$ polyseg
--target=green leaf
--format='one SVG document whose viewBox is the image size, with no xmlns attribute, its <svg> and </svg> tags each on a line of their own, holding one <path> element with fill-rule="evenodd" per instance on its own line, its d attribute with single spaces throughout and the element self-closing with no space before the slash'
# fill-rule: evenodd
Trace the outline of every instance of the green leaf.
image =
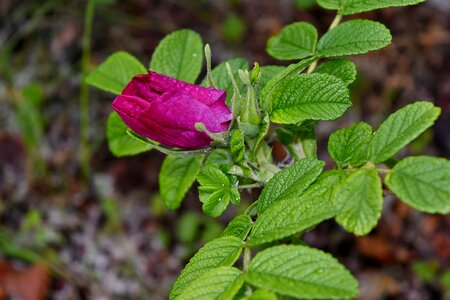
<svg viewBox="0 0 450 300">
<path fill-rule="evenodd" d="M 225 169 L 231 167 L 233 164 L 233 159 L 229 151 L 222 149 L 215 149 L 208 155 L 205 164 L 206 165 L 225 166 Z"/>
<path fill-rule="evenodd" d="M 244 160 L 245 150 L 244 137 L 244 133 L 241 129 L 237 129 L 232 132 L 230 139 L 230 151 L 232 154 L 236 163 L 242 162 Z"/>
<path fill-rule="evenodd" d="M 303 299 L 331 299 L 354 298 L 358 295 L 358 282 L 345 267 L 340 264 L 337 260 L 329 254 L 317 249 L 299 245 L 281 245 L 266 249 L 257 254 L 250 263 L 248 272 L 245 277 L 246 281 L 255 286 L 285 295 Z"/>
<path fill-rule="evenodd" d="M 251 217 L 247 215 L 239 215 L 234 218 L 228 225 L 223 232 L 221 236 L 234 236 L 239 238 L 243 240 L 246 238 L 251 228 L 253 223 Z"/>
<path fill-rule="evenodd" d="M 159 185 L 161 197 L 165 205 L 170 209 L 174 210 L 179 207 L 186 193 L 194 182 L 202 164 L 203 156 L 188 158 L 168 155 L 165 159 L 162 165 L 159 177 Z"/>
<path fill-rule="evenodd" d="M 211 73 L 214 80 L 218 88 L 226 91 L 227 95 L 227 104 L 229 104 L 234 92 L 231 78 L 230 77 L 226 68 L 226 63 L 229 63 L 232 73 L 241 92 L 244 86 L 238 75 L 238 69 L 247 70 L 248 68 L 248 63 L 245 59 L 239 58 L 235 58 L 221 63 L 213 69 Z M 206 87 L 209 86 L 207 78 L 204 78 L 201 85 Z"/>
<path fill-rule="evenodd" d="M 272 97 L 273 92 L 277 87 L 281 83 L 288 78 L 296 75 L 303 71 L 307 67 L 317 60 L 317 58 L 313 57 L 306 59 L 302 60 L 298 63 L 292 64 L 287 67 L 282 71 L 278 73 L 269 80 L 261 91 L 260 102 L 262 109 L 266 109 L 268 103 Z"/>
<path fill-rule="evenodd" d="M 344 82 L 331 75 L 323 74 L 301 74 L 294 77 L 288 78 L 279 84 L 272 94 L 269 104 L 269 108 L 270 120 L 275 123 L 290 124 L 301 122 L 307 119 L 318 120 L 332 120 L 341 116 L 351 104 L 348 90 Z"/>
<path fill-rule="evenodd" d="M 383 193 L 381 180 L 376 171 L 372 169 L 367 169 L 361 168 L 353 173 L 342 182 L 336 189 L 334 195 L 334 202 L 336 209 L 336 221 L 344 227 L 347 231 L 352 232 L 357 235 L 364 235 L 369 233 L 376 225 L 381 214 L 383 203 Z"/>
<path fill-rule="evenodd" d="M 218 217 L 224 212 L 230 202 L 236 205 L 238 205 L 240 201 L 240 194 L 236 187 L 234 177 L 229 177 L 222 172 L 217 166 L 211 165 L 207 165 L 199 172 L 197 179 L 200 184 L 199 189 L 198 187 L 200 200 L 203 204 L 202 208 L 205 213 L 213 217 Z"/>
<path fill-rule="evenodd" d="M 115 53 L 110 56 L 101 64 L 95 69 L 85 78 L 85 82 L 100 89 L 116 94 L 120 94 L 125 87 L 134 76 L 140 74 L 146 74 L 147 72 L 146 68 L 133 56 L 126 52 L 121 51 Z"/>
<path fill-rule="evenodd" d="M 364 122 L 360 122 L 349 127 L 335 131 L 329 138 L 328 147 L 328 151 L 332 159 L 341 167 L 354 166 L 352 167 L 358 166 L 368 161 L 367 149 L 372 136 L 372 129 L 370 125 Z"/>
<path fill-rule="evenodd" d="M 270 65 L 268 66 L 263 66 L 260 68 L 260 72 L 261 76 L 259 82 L 259 90 L 262 91 L 270 80 L 285 69 L 285 67 L 283 66 Z"/>
<path fill-rule="evenodd" d="M 338 182 L 332 177 L 328 178 L 320 179 L 299 197 L 285 198 L 274 203 L 262 213 L 259 216 L 253 226 L 247 245 L 251 247 L 281 239 L 306 230 L 320 223 L 325 220 L 335 216 L 335 210 L 330 200 L 334 185 Z"/>
<path fill-rule="evenodd" d="M 190 284 L 208 271 L 221 266 L 232 266 L 239 257 L 243 246 L 242 240 L 236 237 L 230 236 L 218 238 L 208 243 L 197 252 L 190 260 L 175 282 L 170 293 L 169 297 L 171 300 L 176 298 L 185 290 L 189 290 Z"/>
<path fill-rule="evenodd" d="M 418 210 L 430 213 L 437 213 L 446 214 L 450 212 L 450 161 L 442 158 L 421 156 L 407 158 L 397 163 L 390 173 L 386 177 L 385 182 L 391 191 L 395 193 L 401 200 Z"/>
<path fill-rule="evenodd" d="M 274 175 L 264 188 L 261 193 L 257 203 L 257 210 L 259 214 L 263 212 L 274 203 L 284 198 L 289 198 L 298 197 L 318 178 L 321 173 L 325 163 L 316 159 L 302 159 L 291 166 L 282 170 Z"/>
<path fill-rule="evenodd" d="M 327 9 L 335 10 L 339 10 L 339 15 L 349 15 L 358 13 L 362 12 L 366 12 L 374 10 L 383 8 L 404 6 L 413 5 L 426 1 L 424 0 L 317 0 L 318 4 L 323 7 Z"/>
<path fill-rule="evenodd" d="M 127 126 L 116 112 L 112 112 L 108 118 L 107 122 L 106 131 L 108 146 L 110 150 L 113 155 L 118 157 L 135 155 L 143 152 L 151 150 L 151 146 L 136 139 L 128 135 L 126 131 L 128 127 Z"/>
<path fill-rule="evenodd" d="M 333 10 L 338 10 L 340 6 L 340 1 L 342 0 L 316 0 L 318 4 L 322 7 L 326 9 Z"/>
<path fill-rule="evenodd" d="M 222 300 L 231 300 L 238 292 L 244 283 L 244 279 L 240 270 L 233 267 L 218 267 L 207 272 L 193 282 L 189 287 L 189 289 L 185 289 L 177 298 L 177 300 L 209 300 L 213 299 Z"/>
<path fill-rule="evenodd" d="M 272 57 L 283 60 L 302 59 L 313 55 L 316 47 L 318 35 L 316 28 L 311 24 L 304 22 L 297 22 L 284 27 L 280 33 L 275 36 L 271 37 L 268 41 L 266 50 Z"/>
<path fill-rule="evenodd" d="M 356 78 L 357 71 L 355 65 L 350 60 L 344 59 L 333 59 L 335 60 L 330 60 L 322 63 L 317 67 L 315 71 L 316 73 L 327 74 L 337 77 L 343 81 L 348 85 L 352 83 Z"/>
<path fill-rule="evenodd" d="M 194 83 L 201 71 L 203 56 L 203 43 L 201 37 L 194 31 L 186 29 L 182 29 L 174 32 L 166 36 L 159 44 L 156 48 L 152 56 L 150 64 L 151 70 L 190 83 Z"/>
<path fill-rule="evenodd" d="M 265 290 L 260 289 L 258 290 L 257 290 L 250 295 L 240 300 L 277 300 L 278 298 L 275 294 Z"/>
<path fill-rule="evenodd" d="M 380 163 L 385 161 L 390 158 L 409 143 L 412 141 L 433 124 L 440 114 L 441 109 L 428 102 L 418 102 L 408 105 L 389 116 L 380 126 L 373 136 L 369 148 L 369 158 L 372 163 Z"/>
<path fill-rule="evenodd" d="M 318 56 L 323 57 L 333 57 L 351 55 L 362 54 L 383 48 L 390 44 L 392 38 L 388 29 L 382 24 L 377 22 L 366 20 L 351 20 L 341 24 L 324 34 L 318 42 L 317 51 Z"/>
</svg>

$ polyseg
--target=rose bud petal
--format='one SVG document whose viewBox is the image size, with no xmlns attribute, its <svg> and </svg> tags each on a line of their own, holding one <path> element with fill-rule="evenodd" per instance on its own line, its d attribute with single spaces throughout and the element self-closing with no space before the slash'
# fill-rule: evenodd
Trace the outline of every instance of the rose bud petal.
<svg viewBox="0 0 450 300">
<path fill-rule="evenodd" d="M 114 109 L 131 129 L 139 134 L 166 146 L 187 149 L 200 149 L 209 147 L 212 140 L 206 133 L 198 131 L 195 127 L 195 123 L 202 122 L 210 133 L 218 133 L 227 131 L 233 115 L 225 102 L 226 96 L 225 91 L 212 88 L 207 88 L 187 83 L 164 75 L 149 71 L 149 73 L 135 76 L 114 101 L 112 105 Z"/>
</svg>

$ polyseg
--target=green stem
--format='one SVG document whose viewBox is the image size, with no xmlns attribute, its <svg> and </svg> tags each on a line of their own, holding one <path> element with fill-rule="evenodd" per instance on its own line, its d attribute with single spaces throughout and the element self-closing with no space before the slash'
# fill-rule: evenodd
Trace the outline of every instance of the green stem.
<svg viewBox="0 0 450 300">
<path fill-rule="evenodd" d="M 248 270 L 249 265 L 251 258 L 251 249 L 247 247 L 245 247 L 244 252 L 243 268 L 243 272 L 246 273 Z"/>
<path fill-rule="evenodd" d="M 287 147 L 287 149 L 291 155 L 296 161 L 298 161 L 302 158 L 299 152 L 295 148 L 293 144 L 289 144 Z M 303 159 L 305 156 L 303 152 L 303 154 Z"/>
<path fill-rule="evenodd" d="M 332 30 L 334 28 L 341 22 L 342 18 L 342 16 L 338 14 L 337 14 L 330 25 L 328 29 L 328 31 Z M 307 74 L 311 74 L 315 69 L 317 66 L 317 61 L 316 61 L 310 65 L 307 71 Z"/>
<path fill-rule="evenodd" d="M 258 188 L 263 186 L 263 184 L 261 183 L 252 183 L 254 184 L 239 185 L 238 188 L 241 189 L 245 189 Z"/>
<path fill-rule="evenodd" d="M 329 29 L 327 30 L 329 31 L 333 29 L 341 22 L 342 18 L 342 16 L 338 14 L 337 14 L 334 19 L 330 25 Z"/>
<path fill-rule="evenodd" d="M 376 170 L 380 173 L 390 173 L 391 171 L 391 169 L 381 168 L 377 168 Z"/>
<path fill-rule="evenodd" d="M 84 30 L 82 40 L 82 49 L 81 66 L 82 78 L 80 86 L 80 147 L 79 151 L 81 169 L 83 178 L 87 181 L 89 179 L 90 171 L 90 163 L 91 151 L 89 141 L 89 87 L 85 82 L 85 78 L 89 72 L 90 62 L 91 39 L 95 6 L 95 0 L 88 0 L 85 12 L 84 23 Z"/>
<path fill-rule="evenodd" d="M 307 74 L 311 74 L 315 69 L 317 66 L 317 61 L 316 61 L 310 65 L 307 71 Z"/>
</svg>

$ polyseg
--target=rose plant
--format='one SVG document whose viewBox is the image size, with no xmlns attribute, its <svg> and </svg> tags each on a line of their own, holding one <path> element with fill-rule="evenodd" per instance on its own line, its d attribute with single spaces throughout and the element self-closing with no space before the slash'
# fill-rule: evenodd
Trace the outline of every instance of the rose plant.
<svg viewBox="0 0 450 300">
<path fill-rule="evenodd" d="M 280 296 L 307 299 L 337 299 L 358 297 L 358 282 L 348 270 L 329 254 L 305 245 L 300 236 L 325 220 L 333 219 L 347 231 L 359 236 L 368 234 L 376 225 L 381 215 L 383 203 L 383 183 L 401 200 L 418 210 L 430 213 L 447 214 L 450 210 L 450 160 L 422 155 L 399 160 L 395 155 L 434 123 L 441 111 L 430 102 L 419 101 L 402 108 L 391 115 L 374 131 L 368 123 L 362 122 L 335 131 L 328 139 L 328 152 L 335 165 L 334 169 L 324 170 L 325 163 L 317 158 L 317 149 L 314 130 L 318 122 L 337 119 L 351 106 L 348 86 L 356 79 L 356 66 L 346 57 L 384 48 L 392 42 L 389 30 L 378 22 L 366 20 L 342 20 L 345 16 L 387 7 L 417 4 L 423 0 L 317 0 L 324 9 L 336 10 L 337 14 L 328 31 L 319 38 L 317 30 L 310 23 L 298 22 L 287 26 L 267 42 L 267 52 L 279 60 L 299 60 L 287 66 L 259 66 L 256 62 L 250 70 L 246 60 L 239 58 L 228 60 L 211 69 L 211 53 L 208 44 L 204 48 L 200 35 L 190 30 L 176 31 L 162 40 L 152 56 L 149 72 L 136 58 L 125 52 L 115 53 L 85 78 L 89 84 L 118 95 L 113 103 L 114 110 L 107 123 L 107 136 L 110 149 L 116 156 L 133 155 L 153 149 L 167 153 L 159 178 L 161 198 L 169 209 L 177 209 L 188 189 L 197 180 L 199 196 L 204 213 L 213 217 L 220 217 L 230 204 L 241 205 L 241 189 L 262 188 L 258 199 L 247 207 L 244 214 L 235 216 L 220 237 L 209 242 L 193 256 L 171 288 L 170 299 L 276 299 Z M 289 155 L 281 164 L 273 160 L 271 149 L 274 139 L 283 144 Z M 194 84 L 201 71 L 204 49 L 207 75 L 198 85 Z"/>
</svg>

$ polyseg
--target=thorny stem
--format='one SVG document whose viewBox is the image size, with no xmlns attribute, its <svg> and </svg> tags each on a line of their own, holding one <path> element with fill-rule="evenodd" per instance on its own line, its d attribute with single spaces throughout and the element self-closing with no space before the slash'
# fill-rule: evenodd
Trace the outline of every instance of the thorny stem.
<svg viewBox="0 0 450 300">
<path fill-rule="evenodd" d="M 338 14 L 337 14 L 330 25 L 328 31 L 332 30 L 334 28 L 339 24 L 342 19 L 342 16 Z M 307 74 L 310 74 L 314 71 L 317 66 L 317 61 L 316 61 L 310 65 L 307 71 Z"/>
<path fill-rule="evenodd" d="M 89 180 L 90 170 L 90 161 L 91 151 L 89 143 L 89 88 L 84 79 L 87 75 L 89 70 L 91 41 L 92 29 L 95 6 L 95 0 L 88 0 L 88 1 L 85 13 L 84 24 L 84 30 L 82 40 L 82 51 L 81 66 L 82 76 L 80 86 L 80 147 L 79 151 L 82 175 L 84 180 Z"/>
</svg>

